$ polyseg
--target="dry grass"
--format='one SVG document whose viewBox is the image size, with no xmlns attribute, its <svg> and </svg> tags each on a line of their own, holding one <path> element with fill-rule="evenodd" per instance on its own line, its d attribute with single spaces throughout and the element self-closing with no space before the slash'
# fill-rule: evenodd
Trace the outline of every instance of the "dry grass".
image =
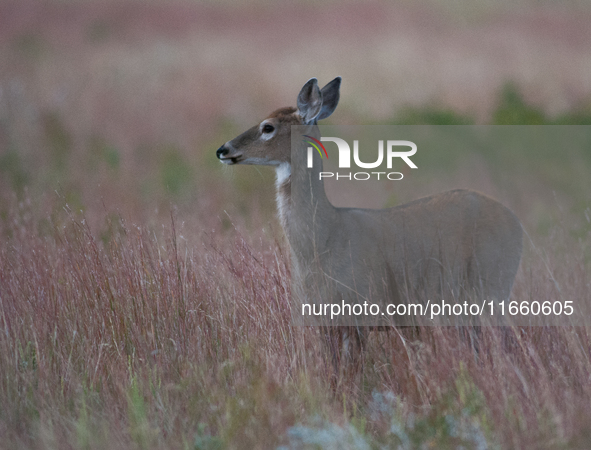
<svg viewBox="0 0 591 450">
<path fill-rule="evenodd" d="M 237 231 L 207 234 L 191 245 L 172 215 L 165 227 L 154 232 L 113 217 L 106 225 L 110 233 L 98 239 L 83 217 L 57 204 L 51 217 L 41 217 L 27 201 L 13 202 L 2 222 L 3 245 L 0 251 L 0 403 L 0 432 L 3 448 L 272 448 L 282 444 L 301 449 L 304 443 L 341 440 L 352 448 L 383 444 L 413 448 L 434 444 L 438 448 L 488 448 L 585 448 L 589 443 L 591 338 L 583 327 L 515 328 L 513 348 L 507 352 L 497 328 L 484 329 L 481 358 L 477 358 L 455 329 L 428 328 L 413 336 L 395 331 L 374 333 L 369 341 L 364 372 L 342 382 L 335 393 L 331 389 L 317 329 L 290 326 L 288 259 L 283 246 L 259 235 L 246 239 Z M 554 300 L 557 296 L 550 273 L 565 287 L 568 298 L 588 299 L 589 282 L 583 250 L 560 250 L 569 238 L 556 234 L 547 240 L 545 252 L 554 256 L 545 262 L 534 252 L 525 260 L 514 290 L 514 299 Z"/>
</svg>

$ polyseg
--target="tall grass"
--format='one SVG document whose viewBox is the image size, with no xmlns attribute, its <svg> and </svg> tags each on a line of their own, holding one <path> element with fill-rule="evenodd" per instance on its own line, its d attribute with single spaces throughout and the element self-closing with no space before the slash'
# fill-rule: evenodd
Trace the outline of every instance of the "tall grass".
<svg viewBox="0 0 591 450">
<path fill-rule="evenodd" d="M 290 416 L 294 412 L 283 408 L 285 385 L 300 379 L 305 342 L 311 342 L 310 333 L 289 327 L 288 300 L 289 275 L 283 255 L 276 248 L 258 254 L 238 236 L 233 247 L 219 240 L 209 240 L 197 248 L 188 248 L 180 239 L 174 220 L 161 237 L 135 226 L 120 223 L 116 233 L 105 245 L 96 238 L 83 218 L 68 211 L 58 215 L 40 237 L 33 214 L 11 211 L 2 231 L 12 236 L 0 252 L 2 280 L 0 291 L 2 332 L 0 337 L 1 397 L 1 428 L 4 442 L 27 446 L 66 445 L 83 448 L 103 448 L 108 444 L 127 449 L 134 443 L 140 448 L 180 446 L 193 441 L 198 431 L 219 434 L 232 441 L 260 440 L 263 427 L 269 435 L 268 442 L 276 442 L 275 427 L 287 427 L 283 414 Z M 267 399 L 259 406 L 259 396 Z M 313 357 L 307 363 L 316 366 Z"/>
<path fill-rule="evenodd" d="M 514 328 L 514 346 L 508 351 L 497 328 L 484 329 L 481 358 L 477 358 L 455 329 L 427 328 L 414 335 L 395 329 L 370 335 L 364 369 L 332 391 L 318 329 L 290 326 L 288 260 L 283 243 L 243 237 L 238 230 L 205 236 L 198 245 L 188 244 L 173 212 L 166 226 L 156 231 L 117 219 L 109 238 L 101 240 L 82 215 L 56 204 L 52 217 L 44 222 L 27 202 L 13 202 L 2 222 L 3 245 L 0 251 L 0 447 L 7 448 L 275 448 L 425 448 L 585 448 L 589 443 L 591 340 L 587 330 L 574 327 Z M 551 257 L 545 260 L 535 254 L 525 259 L 515 286 L 514 299 L 552 300 L 556 297 L 555 280 L 563 286 L 563 295 L 589 300 L 588 263 L 581 248 L 564 249 L 570 240 L 559 232 L 548 239 L 545 250 Z"/>
</svg>

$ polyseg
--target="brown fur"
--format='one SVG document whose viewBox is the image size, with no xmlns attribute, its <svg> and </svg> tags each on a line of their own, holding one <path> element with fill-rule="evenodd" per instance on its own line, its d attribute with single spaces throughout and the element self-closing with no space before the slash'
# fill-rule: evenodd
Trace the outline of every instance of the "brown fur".
<svg viewBox="0 0 591 450">
<path fill-rule="evenodd" d="M 308 131 L 302 134 L 318 133 L 314 117 L 327 117 L 337 105 L 340 79 L 319 91 L 314 79 L 305 84 L 298 98 L 299 109 L 291 107 L 278 109 L 262 122 L 223 146 L 228 150 L 226 162 L 277 166 L 277 196 L 279 215 L 292 251 L 292 273 L 296 288 L 294 294 L 308 304 L 319 298 L 321 303 L 363 303 L 363 299 L 371 299 L 375 303 L 404 303 L 430 299 L 459 298 L 463 295 L 471 299 L 508 300 L 520 261 L 522 249 L 522 229 L 519 221 L 511 211 L 496 201 L 482 194 L 467 190 L 454 190 L 422 198 L 393 208 L 378 210 L 334 207 L 327 199 L 322 181 L 318 178 L 323 163 L 317 154 L 312 169 L 304 169 L 305 148 L 292 153 L 302 161 L 292 161 L 291 140 L 291 125 L 306 125 Z M 328 332 L 332 343 L 344 341 L 343 336 L 356 336 L 361 348 L 364 340 L 357 323 L 338 322 L 346 327 Z M 262 131 L 266 123 L 275 127 L 273 134 L 266 134 Z M 332 103 L 326 114 L 322 103 L 323 97 Z M 303 124 L 304 117 L 312 117 L 312 123 Z M 340 361 L 340 355 L 333 354 L 333 360 Z M 335 340 L 335 332 L 341 337 Z"/>
</svg>

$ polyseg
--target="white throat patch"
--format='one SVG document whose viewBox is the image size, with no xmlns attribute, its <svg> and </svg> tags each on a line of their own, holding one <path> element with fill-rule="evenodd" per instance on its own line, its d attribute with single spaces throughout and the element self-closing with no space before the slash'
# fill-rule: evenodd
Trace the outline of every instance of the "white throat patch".
<svg viewBox="0 0 591 450">
<path fill-rule="evenodd" d="M 287 225 L 289 222 L 289 194 L 282 189 L 283 184 L 289 181 L 291 174 L 291 163 L 283 162 L 276 167 L 276 182 L 277 196 L 276 198 L 279 218 L 283 226 L 287 231 Z"/>
<path fill-rule="evenodd" d="M 289 178 L 291 174 L 291 167 L 290 163 L 284 162 L 282 162 L 277 166 L 276 171 L 276 186 L 278 187 L 285 183 Z"/>
</svg>

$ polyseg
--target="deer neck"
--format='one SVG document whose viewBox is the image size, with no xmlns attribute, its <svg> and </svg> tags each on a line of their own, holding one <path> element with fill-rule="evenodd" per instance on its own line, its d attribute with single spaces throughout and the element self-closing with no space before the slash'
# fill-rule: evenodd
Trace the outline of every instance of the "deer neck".
<svg viewBox="0 0 591 450">
<path fill-rule="evenodd" d="M 276 169 L 277 178 L 276 182 L 278 215 L 292 249 L 299 258 L 309 261 L 317 255 L 323 253 L 327 248 L 330 230 L 335 228 L 334 224 L 338 217 L 335 207 L 331 204 L 326 195 L 323 182 L 319 176 L 322 169 L 322 161 L 317 152 L 313 157 L 313 168 L 308 168 L 306 163 L 307 149 L 303 146 L 292 154 L 292 163 L 282 162 Z"/>
</svg>

